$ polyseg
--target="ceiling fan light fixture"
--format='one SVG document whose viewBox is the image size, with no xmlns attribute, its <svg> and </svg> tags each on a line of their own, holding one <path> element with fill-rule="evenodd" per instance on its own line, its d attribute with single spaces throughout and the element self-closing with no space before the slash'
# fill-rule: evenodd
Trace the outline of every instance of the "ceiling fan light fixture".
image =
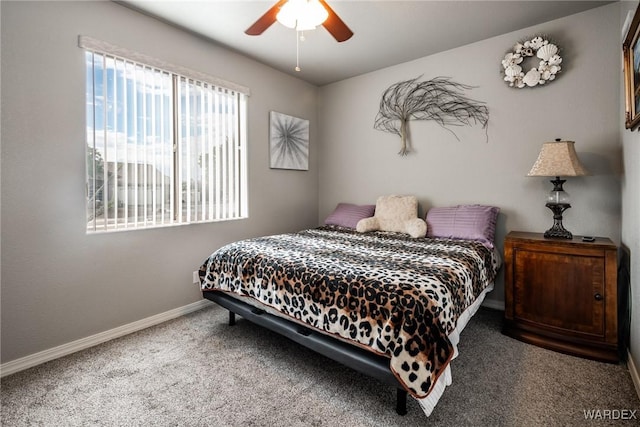
<svg viewBox="0 0 640 427">
<path fill-rule="evenodd" d="M 277 21 L 286 27 L 296 29 L 296 31 L 302 31 L 311 30 L 322 24 L 329 16 L 328 12 L 318 0 L 289 0 L 282 6 L 276 16 Z"/>
</svg>

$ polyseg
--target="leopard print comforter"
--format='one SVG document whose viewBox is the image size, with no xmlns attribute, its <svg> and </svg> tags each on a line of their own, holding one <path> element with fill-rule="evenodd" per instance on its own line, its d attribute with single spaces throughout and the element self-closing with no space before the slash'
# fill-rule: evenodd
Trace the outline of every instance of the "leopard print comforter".
<svg viewBox="0 0 640 427">
<path fill-rule="evenodd" d="M 353 342 L 369 350 L 389 357 L 391 370 L 412 396 L 421 398 L 427 395 L 454 355 L 454 347 L 447 337 L 456 327 L 458 317 L 494 279 L 499 266 L 498 256 L 478 242 L 429 238 L 413 239 L 402 234 L 378 232 L 364 234 L 331 225 L 295 233 L 249 239 L 227 245 L 212 254 L 199 269 L 202 291 L 224 291 L 251 298 L 289 317 L 325 332 Z"/>
</svg>

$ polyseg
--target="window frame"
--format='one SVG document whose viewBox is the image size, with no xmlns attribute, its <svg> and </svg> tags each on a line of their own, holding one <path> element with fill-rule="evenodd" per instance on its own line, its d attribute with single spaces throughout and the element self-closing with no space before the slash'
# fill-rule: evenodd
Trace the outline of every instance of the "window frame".
<svg viewBox="0 0 640 427">
<path fill-rule="evenodd" d="M 134 230 L 248 218 L 247 99 L 250 93 L 248 88 L 142 54 L 85 36 L 79 36 L 78 44 L 85 52 L 85 101 L 87 105 L 86 146 L 86 230 L 88 234 Z M 110 208 L 108 202 L 102 201 L 102 223 L 98 226 L 95 207 L 96 191 L 96 153 L 100 153 L 96 147 L 96 115 L 95 68 L 89 69 L 89 55 L 92 59 L 91 66 L 95 67 L 95 55 L 102 55 L 103 72 L 106 77 L 106 57 L 114 60 L 114 71 L 121 60 L 126 70 L 127 63 L 167 75 L 171 81 L 171 132 L 170 139 L 172 162 L 170 169 L 170 218 L 165 219 L 165 205 L 161 205 L 162 221 L 156 221 L 156 176 L 160 174 L 156 163 L 129 162 L 125 153 L 125 161 L 116 160 L 111 162 L 115 173 L 111 175 L 110 187 L 101 187 L 101 192 L 113 193 L 117 204 L 117 193 L 124 188 L 126 215 L 118 218 L 118 206 Z M 132 164 L 134 168 L 135 207 L 132 221 L 126 197 L 130 190 L 126 176 Z M 106 119 L 102 124 L 104 136 L 102 146 L 107 153 L 108 138 L 118 134 L 118 129 L 109 131 Z M 153 199 L 152 220 L 147 219 L 147 194 L 151 190 Z M 140 205 L 137 194 L 140 190 L 138 180 L 142 166 L 144 205 Z M 135 134 L 133 151 L 139 150 L 146 137 Z M 110 162 L 103 158 L 102 171 L 104 180 L 108 179 Z M 125 129 L 125 151 L 129 151 L 129 131 Z M 125 185 L 121 187 L 119 171 L 124 166 Z M 152 173 L 153 187 L 146 185 L 148 173 Z M 191 147 L 199 144 L 202 150 L 191 153 Z M 144 216 L 140 219 L 138 206 L 144 206 Z M 89 78 L 95 79 L 91 82 L 92 94 L 89 98 Z M 226 190 L 231 191 L 231 200 L 220 198 L 229 195 Z M 102 109 L 106 111 L 107 100 L 103 99 Z M 108 212 L 111 208 L 116 213 L 110 218 Z M 198 181 L 191 178 L 192 168 Z M 187 182 L 181 179 L 186 170 Z M 162 179 L 163 200 L 165 175 Z M 214 177 L 230 188 L 223 187 Z M 224 156 L 221 161 L 219 151 L 223 151 Z M 191 115 L 190 107 L 197 111 Z M 130 80 L 124 77 L 125 86 Z M 156 95 L 152 95 L 154 107 Z M 225 130 L 219 136 L 220 127 Z M 192 209 L 192 193 L 195 204 Z M 102 94 L 107 94 L 107 89 L 103 89 Z M 214 128 L 213 122 L 221 126 Z M 214 132 L 217 139 L 212 142 Z M 195 158 L 198 166 L 193 166 Z M 133 95 L 140 96 L 136 90 Z M 137 75 L 132 81 L 138 81 Z"/>
</svg>

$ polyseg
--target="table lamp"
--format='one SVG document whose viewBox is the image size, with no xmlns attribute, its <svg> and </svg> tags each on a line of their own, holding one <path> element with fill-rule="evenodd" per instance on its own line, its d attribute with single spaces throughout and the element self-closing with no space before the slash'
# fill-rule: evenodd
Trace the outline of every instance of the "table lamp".
<svg viewBox="0 0 640 427">
<path fill-rule="evenodd" d="M 565 229 L 562 223 L 562 213 L 571 206 L 569 202 L 569 196 L 563 189 L 563 184 L 567 181 L 559 178 L 570 176 L 583 176 L 589 174 L 584 166 L 580 163 L 574 147 L 574 141 L 563 141 L 558 138 L 553 142 L 545 142 L 542 147 L 536 161 L 527 176 L 532 176 L 555 177 L 551 182 L 554 186 L 547 198 L 546 206 L 553 212 L 553 216 L 554 222 L 552 227 L 544 233 L 544 238 L 554 238 L 573 239 L 572 233 Z"/>
</svg>

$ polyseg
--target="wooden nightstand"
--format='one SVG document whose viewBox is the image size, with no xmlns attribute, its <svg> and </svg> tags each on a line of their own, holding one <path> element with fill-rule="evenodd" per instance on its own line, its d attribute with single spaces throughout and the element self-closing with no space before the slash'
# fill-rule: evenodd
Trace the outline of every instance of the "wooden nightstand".
<svg viewBox="0 0 640 427">
<path fill-rule="evenodd" d="M 564 353 L 609 362 L 618 362 L 617 267 L 617 247 L 609 238 L 598 238 L 593 242 L 583 242 L 579 235 L 571 239 L 545 239 L 541 233 L 511 232 L 506 237 L 504 246 L 505 276 L 505 317 L 503 333 L 519 340 Z"/>
</svg>

